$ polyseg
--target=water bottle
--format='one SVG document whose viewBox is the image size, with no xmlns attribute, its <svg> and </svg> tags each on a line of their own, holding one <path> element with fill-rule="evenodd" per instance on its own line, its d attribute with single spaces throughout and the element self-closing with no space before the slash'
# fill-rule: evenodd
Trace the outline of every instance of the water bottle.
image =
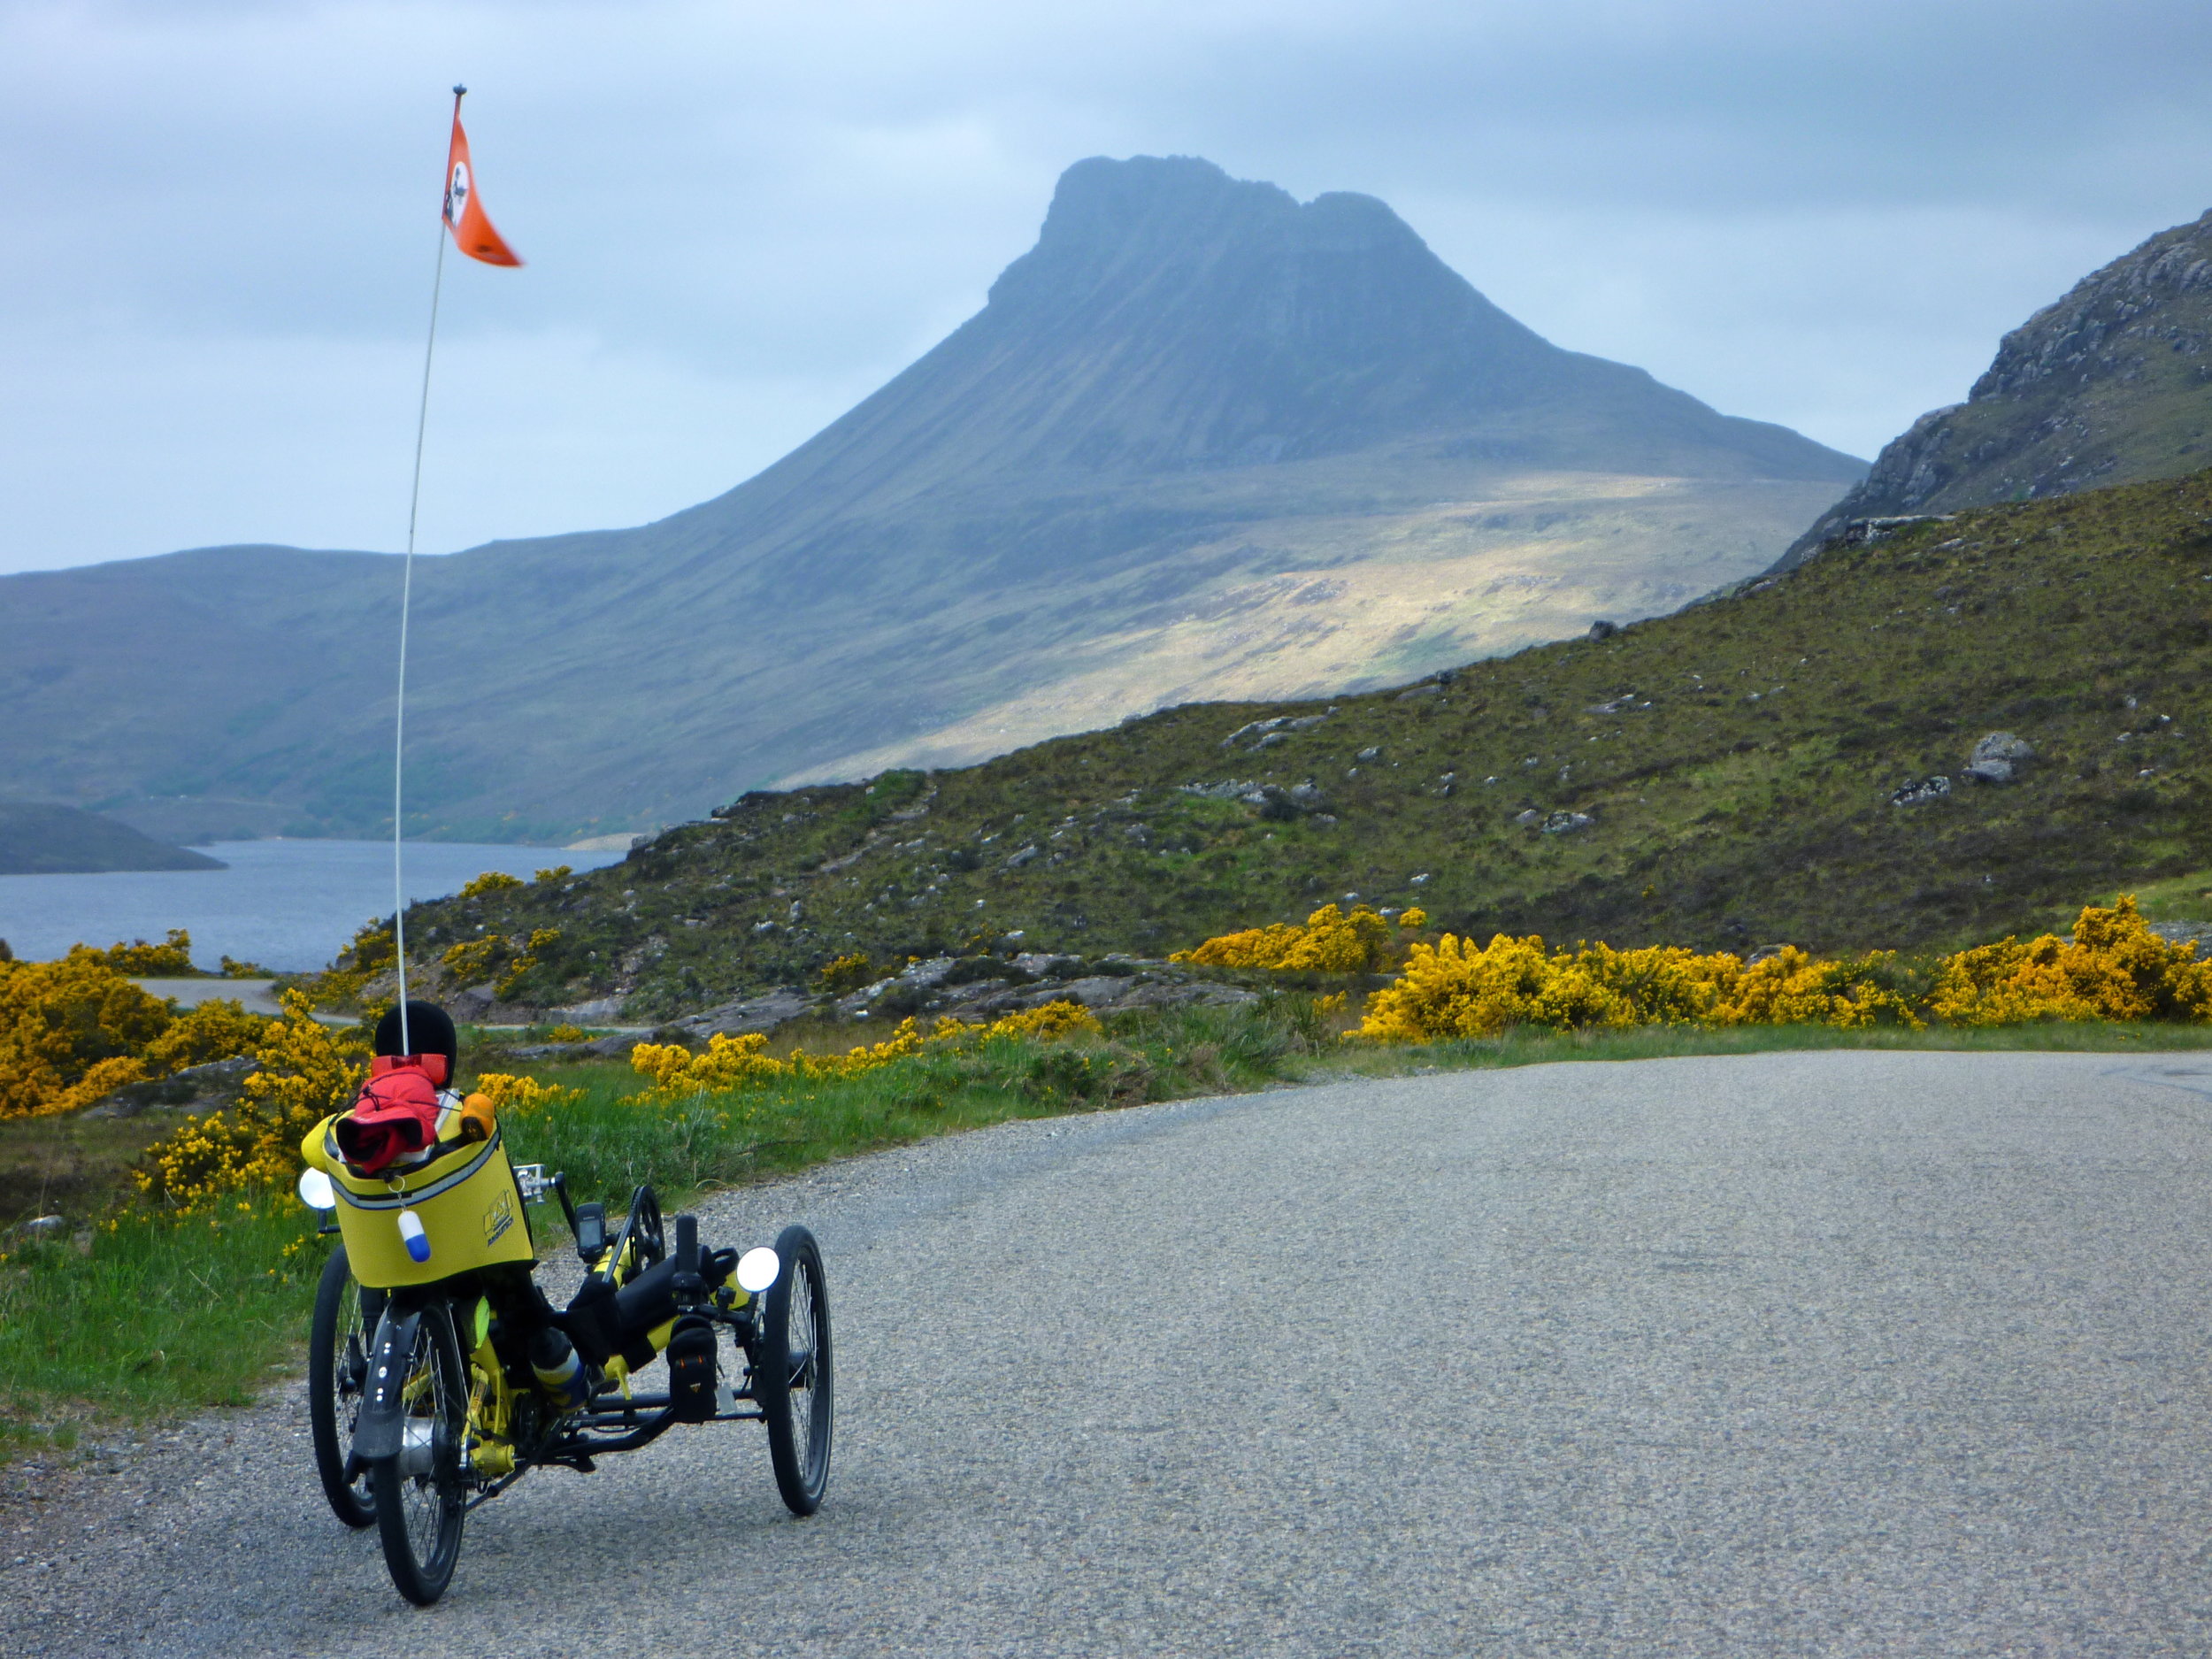
<svg viewBox="0 0 2212 1659">
<path fill-rule="evenodd" d="M 571 1340 L 561 1332 L 548 1325 L 538 1330 L 530 1345 L 530 1360 L 536 1381 L 563 1411 L 577 1409 L 585 1403 L 588 1386 L 581 1364 Z"/>
<path fill-rule="evenodd" d="M 431 1256 L 431 1246 L 425 1229 L 418 1215 L 411 1209 L 403 1209 L 399 1213 L 397 1219 L 399 1233 L 411 1259 L 418 1264 L 427 1263 Z"/>
</svg>

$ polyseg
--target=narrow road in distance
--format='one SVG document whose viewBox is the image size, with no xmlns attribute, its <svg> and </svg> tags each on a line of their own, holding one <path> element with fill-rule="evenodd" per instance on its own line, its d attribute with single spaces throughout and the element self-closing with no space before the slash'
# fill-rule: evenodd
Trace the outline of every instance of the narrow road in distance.
<svg viewBox="0 0 2212 1659">
<path fill-rule="evenodd" d="M 0 1647 L 12 1654 L 212 1655 L 2200 1655 L 2212 1651 L 2212 1056 L 1824 1053 L 1531 1068 L 1332 1085 L 1009 1126 L 852 1163 L 714 1202 L 703 1234 L 751 1243 L 803 1219 L 824 1241 L 838 1339 L 839 1442 L 826 1508 L 803 1523 L 781 1510 L 756 1425 L 683 1430 L 588 1477 L 542 1471 L 474 1516 L 448 1601 L 425 1614 L 398 1601 L 370 1535 L 345 1534 L 320 1504 L 296 1396 L 220 1417 L 145 1502 L 0 1575 Z"/>
</svg>

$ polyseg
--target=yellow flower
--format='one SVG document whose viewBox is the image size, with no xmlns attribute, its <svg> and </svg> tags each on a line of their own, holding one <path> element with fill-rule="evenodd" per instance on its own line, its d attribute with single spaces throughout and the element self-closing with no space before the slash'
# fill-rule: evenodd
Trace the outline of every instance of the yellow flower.
<svg viewBox="0 0 2212 1659">
<path fill-rule="evenodd" d="M 2174 947 L 2150 932 L 2131 895 L 2110 908 L 2085 907 L 2078 918 L 2071 942 L 2047 934 L 2025 941 L 2011 937 L 1946 958 L 1931 1005 L 1935 1013 L 1954 1024 L 1998 1025 L 2044 1020 L 2162 1020 L 2200 1024 L 2212 1018 L 2212 965 L 2197 961 L 2194 942 Z"/>
<path fill-rule="evenodd" d="M 303 1135 L 323 1118 L 351 1104 L 366 1069 L 366 1044 L 355 1030 L 334 1031 L 315 1020 L 305 995 L 289 990 L 284 996 L 285 1018 L 265 1023 L 265 1039 L 240 1099 L 228 1108 L 187 1118 L 174 1132 L 150 1145 L 132 1175 L 142 1196 L 164 1207 L 189 1212 L 209 1207 L 223 1194 L 256 1187 L 288 1188 L 301 1169 L 297 1146 Z"/>
<path fill-rule="evenodd" d="M 800 1051 L 780 1060 L 766 1054 L 766 1035 L 713 1035 L 705 1052 L 697 1055 L 678 1045 L 641 1044 L 631 1052 L 632 1067 L 654 1081 L 645 1098 L 670 1098 L 740 1089 L 752 1084 L 794 1079 L 834 1079 L 857 1076 L 928 1050 L 964 1048 L 991 1040 L 1018 1037 L 1059 1038 L 1103 1030 L 1095 1016 L 1077 1003 L 1062 999 L 983 1025 L 971 1024 L 946 1016 L 926 1037 L 913 1018 L 906 1018 L 883 1042 L 857 1046 L 840 1055 L 818 1056 Z"/>
<path fill-rule="evenodd" d="M 127 975 L 174 965 L 163 954 L 188 950 L 188 937 L 176 931 L 166 946 L 119 946 L 105 951 L 78 946 L 58 962 L 0 961 L 0 1118 L 76 1110 L 122 1085 L 254 1050 L 270 1022 L 246 1013 L 236 1002 L 211 1002 L 183 1015 L 134 984 Z"/>
<path fill-rule="evenodd" d="M 1358 905 L 1348 915 L 1333 903 L 1311 912 L 1304 926 L 1278 924 L 1210 939 L 1191 951 L 1173 953 L 1170 960 L 1202 965 L 1282 971 L 1351 972 L 1377 970 L 1388 959 L 1390 940 L 1388 924 L 1369 906 Z"/>
</svg>

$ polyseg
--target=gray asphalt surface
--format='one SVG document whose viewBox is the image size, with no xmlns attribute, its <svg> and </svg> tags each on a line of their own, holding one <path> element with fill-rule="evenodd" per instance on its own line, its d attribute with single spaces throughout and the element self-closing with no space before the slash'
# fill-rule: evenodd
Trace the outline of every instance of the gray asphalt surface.
<svg viewBox="0 0 2212 1659">
<path fill-rule="evenodd" d="M 2202 1655 L 2212 1651 L 2212 1426 L 2206 1335 L 2212 1272 L 2212 1057 L 1832 1053 L 1538 1068 L 1333 1086 L 1012 1126 L 852 1164 L 718 1202 L 706 1236 L 757 1240 L 801 1218 L 824 1240 L 839 1342 L 840 1432 L 828 1504 L 803 1523 L 780 1508 L 757 1427 L 686 1429 L 589 1477 L 542 1471 L 475 1515 L 448 1601 L 418 1613 L 390 1591 L 373 1536 L 343 1533 L 320 1505 L 296 1395 L 198 1426 L 92 1533 L 42 1540 L 24 1565 L 0 1565 L 0 1647 L 11 1654 L 680 1655 Z"/>
</svg>

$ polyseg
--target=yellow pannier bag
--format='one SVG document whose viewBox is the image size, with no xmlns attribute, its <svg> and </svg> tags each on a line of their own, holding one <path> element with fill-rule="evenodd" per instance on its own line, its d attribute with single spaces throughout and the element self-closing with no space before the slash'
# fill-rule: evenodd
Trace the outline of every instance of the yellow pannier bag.
<svg viewBox="0 0 2212 1659">
<path fill-rule="evenodd" d="M 363 1178 L 349 1171 L 334 1139 L 334 1115 L 311 1130 L 300 1147 L 305 1163 L 330 1177 L 337 1201 L 336 1216 L 353 1277 L 364 1286 L 380 1290 L 435 1283 L 480 1268 L 507 1263 L 534 1263 L 534 1248 L 513 1170 L 496 1128 L 488 1140 L 470 1141 L 419 1165 L 385 1170 L 375 1177 Z M 419 1218 L 430 1250 L 426 1260 L 418 1263 L 409 1253 L 399 1225 L 403 1210 Z"/>
</svg>

